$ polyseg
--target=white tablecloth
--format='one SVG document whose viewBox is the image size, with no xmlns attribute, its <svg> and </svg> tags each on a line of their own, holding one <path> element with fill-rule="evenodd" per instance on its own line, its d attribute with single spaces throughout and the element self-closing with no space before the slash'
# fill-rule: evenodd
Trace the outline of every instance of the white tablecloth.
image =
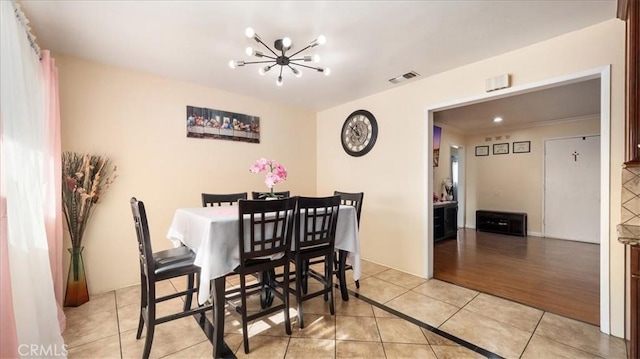
<svg viewBox="0 0 640 359">
<path fill-rule="evenodd" d="M 221 206 L 219 207 L 208 207 L 186 208 L 176 210 L 171 226 L 168 232 L 167 236 L 177 247 L 182 243 L 190 248 L 196 253 L 195 264 L 201 267 L 200 288 L 198 295 L 198 302 L 203 305 L 209 297 L 210 291 L 210 280 L 224 276 L 232 272 L 240 263 L 238 238 L 239 234 L 238 225 L 238 206 Z M 344 250 L 350 253 L 347 262 L 352 265 L 354 281 L 360 278 L 360 251 L 356 211 L 354 207 L 341 205 L 338 218 L 335 247 L 339 250 Z"/>
</svg>

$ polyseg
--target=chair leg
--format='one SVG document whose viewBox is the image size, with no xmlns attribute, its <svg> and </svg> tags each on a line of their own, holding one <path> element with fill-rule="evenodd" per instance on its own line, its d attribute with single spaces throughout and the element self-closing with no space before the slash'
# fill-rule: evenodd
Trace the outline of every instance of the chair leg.
<svg viewBox="0 0 640 359">
<path fill-rule="evenodd" d="M 186 296 L 183 311 L 186 311 L 185 312 L 191 309 L 193 293 L 191 292 Z M 192 273 L 187 276 L 187 290 L 191 291 L 192 290 L 194 289 L 194 274 Z"/>
<path fill-rule="evenodd" d="M 359 280 L 357 280 L 355 281 L 356 287 L 357 288 L 359 289 L 360 288 L 360 284 Z"/>
<path fill-rule="evenodd" d="M 155 330 L 156 310 L 156 304 L 155 283 L 152 283 L 148 290 L 147 322 L 147 329 L 146 333 L 145 344 L 142 358 L 147 359 L 149 358 Z"/>
<path fill-rule="evenodd" d="M 241 312 L 242 318 L 243 334 L 243 338 L 244 350 L 245 354 L 249 354 L 249 345 L 247 321 L 246 298 L 246 282 L 245 275 L 241 273 L 240 277 L 241 293 Z"/>
<path fill-rule="evenodd" d="M 144 359 L 148 359 L 150 355 L 151 348 L 153 339 L 155 326 L 153 322 L 154 321 L 149 320 L 149 323 L 147 323 L 147 329 L 144 349 L 142 357 Z"/>
<path fill-rule="evenodd" d="M 325 278 L 327 287 L 326 288 L 328 291 L 329 304 L 330 308 L 330 314 L 333 315 L 335 314 L 334 300 L 334 296 L 333 292 L 334 288 L 333 283 L 333 273 L 329 270 L 327 270 L 326 279 Z M 328 268 L 331 268 L 330 264 L 333 260 L 333 258 L 328 258 L 327 260 Z"/>
<path fill-rule="evenodd" d="M 283 281 L 283 286 L 284 306 L 285 328 L 287 335 L 291 335 L 292 333 L 291 323 L 289 309 L 290 306 L 289 301 L 289 287 L 290 283 L 289 282 L 290 270 L 289 265 L 286 265 Z"/>
<path fill-rule="evenodd" d="M 147 281 L 145 276 L 141 273 L 141 297 L 140 310 L 139 323 L 136 336 L 136 339 L 140 339 L 144 325 L 144 318 L 143 311 L 148 308 L 148 304 Z"/>
<path fill-rule="evenodd" d="M 296 284 L 295 288 L 296 298 L 298 310 L 298 320 L 300 329 L 304 328 L 303 312 L 302 303 L 302 289 L 304 273 L 298 273 L 296 276 Z M 302 261 L 296 261 L 296 269 L 299 265 L 301 269 L 303 265 Z"/>
<path fill-rule="evenodd" d="M 306 260 L 301 263 L 302 272 L 301 270 L 302 276 L 302 293 L 307 295 L 308 291 L 308 287 L 309 265 L 308 260 Z"/>
<path fill-rule="evenodd" d="M 325 281 L 328 281 L 329 277 L 333 277 L 332 263 L 331 263 L 329 258 L 325 256 L 325 268 L 324 273 Z M 326 290 L 323 296 L 325 303 L 328 299 L 328 294 Z"/>
</svg>

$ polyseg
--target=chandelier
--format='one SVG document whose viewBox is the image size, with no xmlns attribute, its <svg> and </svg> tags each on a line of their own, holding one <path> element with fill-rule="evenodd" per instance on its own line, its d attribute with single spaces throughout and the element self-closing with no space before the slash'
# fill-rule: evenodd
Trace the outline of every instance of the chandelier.
<svg viewBox="0 0 640 359">
<path fill-rule="evenodd" d="M 320 58 L 318 55 L 300 55 L 306 50 L 326 43 L 326 37 L 322 35 L 300 50 L 288 56 L 287 51 L 291 50 L 292 44 L 291 38 L 286 37 L 275 40 L 274 45 L 275 50 L 266 45 L 258 35 L 252 28 L 246 28 L 245 33 L 248 38 L 253 39 L 264 46 L 271 54 L 255 50 L 253 47 L 247 47 L 245 52 L 249 56 L 269 59 L 260 61 L 237 61 L 231 60 L 228 65 L 233 69 L 250 64 L 268 64 L 259 68 L 258 72 L 263 75 L 279 64 L 280 68 L 279 75 L 276 81 L 277 86 L 282 86 L 283 82 L 282 76 L 283 68 L 288 67 L 296 77 L 301 77 L 302 73 L 298 67 L 311 69 L 323 73 L 327 76 L 330 74 L 330 69 L 306 65 L 300 62 L 319 62 Z"/>
</svg>

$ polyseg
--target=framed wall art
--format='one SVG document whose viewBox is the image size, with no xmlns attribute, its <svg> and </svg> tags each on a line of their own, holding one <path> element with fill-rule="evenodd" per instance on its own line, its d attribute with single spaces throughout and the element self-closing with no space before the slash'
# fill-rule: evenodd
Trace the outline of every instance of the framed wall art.
<svg viewBox="0 0 640 359">
<path fill-rule="evenodd" d="M 493 153 L 494 155 L 509 154 L 509 143 L 501 143 L 497 144 L 493 144 Z"/>
<path fill-rule="evenodd" d="M 487 145 L 485 146 L 476 146 L 475 149 L 475 156 L 488 156 L 489 154 L 489 146 Z"/>
<path fill-rule="evenodd" d="M 513 150 L 512 148 L 513 153 L 529 153 L 530 151 L 530 141 L 521 141 L 517 142 L 513 142 Z"/>
<path fill-rule="evenodd" d="M 433 140 L 434 144 L 433 153 L 433 167 L 438 167 L 439 161 L 439 156 L 441 137 L 442 130 L 441 127 L 435 126 L 433 128 Z"/>
<path fill-rule="evenodd" d="M 186 121 L 187 137 L 197 138 L 220 139 L 256 143 L 260 143 L 260 117 L 242 114 L 225 111 L 191 106 L 186 106 Z"/>
</svg>

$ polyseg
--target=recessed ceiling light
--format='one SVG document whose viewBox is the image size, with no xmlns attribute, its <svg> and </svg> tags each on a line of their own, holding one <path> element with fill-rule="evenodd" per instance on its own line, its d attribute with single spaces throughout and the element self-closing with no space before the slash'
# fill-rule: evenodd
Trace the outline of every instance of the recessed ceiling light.
<svg viewBox="0 0 640 359">
<path fill-rule="evenodd" d="M 504 120 L 500 117 L 495 117 L 493 120 L 494 123 L 498 123 L 503 121 Z"/>
</svg>

